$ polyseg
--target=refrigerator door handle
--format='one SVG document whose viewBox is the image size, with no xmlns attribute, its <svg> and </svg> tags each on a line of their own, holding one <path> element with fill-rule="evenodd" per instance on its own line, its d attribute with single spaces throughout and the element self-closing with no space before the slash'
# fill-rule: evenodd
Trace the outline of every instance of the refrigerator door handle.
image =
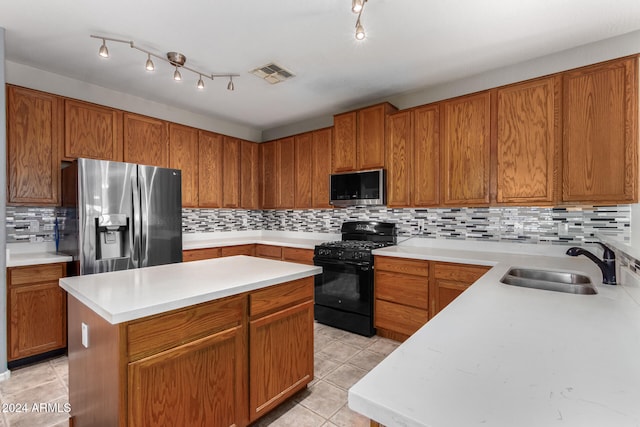
<svg viewBox="0 0 640 427">
<path fill-rule="evenodd" d="M 141 226 L 140 211 L 140 195 L 138 183 L 137 168 L 134 168 L 131 174 L 131 192 L 133 211 L 133 217 L 131 225 L 130 242 L 132 250 L 131 253 L 131 258 L 134 268 L 140 268 L 140 262 Z"/>
</svg>

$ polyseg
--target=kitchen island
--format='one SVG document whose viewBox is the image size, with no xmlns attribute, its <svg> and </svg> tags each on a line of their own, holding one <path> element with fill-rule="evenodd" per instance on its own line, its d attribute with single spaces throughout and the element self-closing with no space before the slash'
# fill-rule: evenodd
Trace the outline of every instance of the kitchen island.
<svg viewBox="0 0 640 427">
<path fill-rule="evenodd" d="M 566 248 L 557 256 L 518 253 L 509 247 L 510 251 L 492 252 L 489 243 L 472 251 L 440 246 L 434 242 L 422 247 L 400 246 L 375 250 L 374 255 L 445 262 L 487 265 L 493 268 L 413 335 L 395 351 L 349 390 L 349 407 L 386 427 L 506 426 L 639 426 L 640 419 L 640 302 L 633 299 L 633 293 L 622 286 L 601 285 L 602 277 L 596 265 L 583 257 L 575 258 L 561 255 Z M 519 267 L 577 272 L 588 275 L 598 290 L 598 295 L 578 295 L 505 285 L 499 281 L 511 267 Z M 549 252 L 554 248 L 541 248 Z"/>
<path fill-rule="evenodd" d="M 60 286 L 68 292 L 69 391 L 72 426 L 231 426 L 244 426 L 262 416 L 313 380 L 313 276 L 321 272 L 319 267 L 241 256 L 231 257 L 60 279 Z"/>
</svg>

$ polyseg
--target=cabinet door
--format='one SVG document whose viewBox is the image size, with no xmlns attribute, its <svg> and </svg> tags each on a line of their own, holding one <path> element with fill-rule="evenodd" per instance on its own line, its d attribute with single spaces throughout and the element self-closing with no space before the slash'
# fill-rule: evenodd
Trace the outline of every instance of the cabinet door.
<svg viewBox="0 0 640 427">
<path fill-rule="evenodd" d="M 198 129 L 171 123 L 169 127 L 169 167 L 175 169 L 181 169 L 182 197 L 182 207 L 198 207 L 198 157 L 199 153 L 198 142 Z"/>
<path fill-rule="evenodd" d="M 305 208 L 311 208 L 312 200 L 312 181 L 313 165 L 312 161 L 313 147 L 313 137 L 312 133 L 305 133 L 300 135 L 296 135 L 294 139 L 295 143 L 295 194 L 294 207 L 298 209 Z"/>
<path fill-rule="evenodd" d="M 295 146 L 294 137 L 285 138 L 278 141 L 279 170 L 278 179 L 280 181 L 279 186 L 279 201 L 278 208 L 293 208 L 295 203 Z"/>
<path fill-rule="evenodd" d="M 558 164 L 560 98 L 560 76 L 526 82 L 497 89 L 497 203 L 528 204 L 536 203 L 551 204 L 555 201 L 555 186 Z"/>
<path fill-rule="evenodd" d="M 387 121 L 388 139 L 387 150 L 386 170 L 387 188 L 387 205 L 390 207 L 406 207 L 411 206 L 411 185 L 413 156 L 412 149 L 412 111 L 404 111 L 388 116 Z M 422 171 L 423 174 L 429 171 Z"/>
<path fill-rule="evenodd" d="M 240 255 L 255 256 L 255 244 L 247 244 L 245 245 L 240 245 L 224 247 L 221 248 L 221 256 L 223 257 Z"/>
<path fill-rule="evenodd" d="M 329 181 L 331 172 L 332 132 L 332 128 L 326 128 L 313 132 L 312 161 L 313 176 L 312 181 L 312 208 L 329 208 L 333 207 L 329 203 Z"/>
<path fill-rule="evenodd" d="M 244 425 L 246 416 L 244 388 L 246 355 L 243 351 L 245 335 L 242 326 L 238 326 L 131 363 L 128 368 L 128 422 L 131 427 L 158 426 L 225 426 Z"/>
<path fill-rule="evenodd" d="M 413 162 L 411 186 L 413 193 L 412 198 L 413 206 L 435 206 L 439 205 L 440 195 L 439 179 L 440 173 L 440 138 L 439 105 L 429 105 L 424 107 L 418 108 L 413 111 L 413 151 L 412 158 Z"/>
<path fill-rule="evenodd" d="M 638 128 L 638 74 L 636 58 L 627 58 L 563 73 L 563 202 L 585 202 L 628 203 L 637 201 L 637 183 L 638 179 L 637 162 Z"/>
<path fill-rule="evenodd" d="M 195 261 L 208 259 L 217 258 L 221 256 L 221 248 L 217 247 L 213 248 L 206 248 L 186 250 L 183 251 L 183 262 Z"/>
<path fill-rule="evenodd" d="M 394 109 L 388 102 L 359 110 L 357 114 L 357 169 L 361 170 L 383 168 L 385 161 L 385 125 L 387 113 L 394 111 Z"/>
<path fill-rule="evenodd" d="M 10 361 L 66 347 L 66 294 L 59 286 L 57 281 L 31 285 L 17 286 L 10 286 L 8 308 L 9 314 L 8 360 Z"/>
<path fill-rule="evenodd" d="M 240 207 L 244 209 L 259 209 L 259 144 L 248 141 L 241 141 L 241 155 L 240 194 L 241 198 L 240 203 Z"/>
<path fill-rule="evenodd" d="M 223 199 L 222 208 L 235 208 L 239 207 L 240 201 L 240 140 L 235 138 L 225 137 L 223 148 L 223 164 L 222 162 L 223 177 L 222 181 L 223 185 L 222 191 Z"/>
<path fill-rule="evenodd" d="M 332 148 L 332 168 L 333 172 L 343 172 L 356 170 L 357 166 L 356 159 L 356 146 L 357 124 L 357 113 L 355 111 L 334 116 L 334 138 Z"/>
<path fill-rule="evenodd" d="M 277 145 L 277 141 L 272 141 L 270 142 L 260 144 L 261 156 L 262 195 L 261 200 L 262 208 L 267 209 L 275 209 L 279 203 L 279 182 L 278 178 L 279 168 L 279 162 Z"/>
<path fill-rule="evenodd" d="M 7 90 L 7 175 L 8 183 L 7 200 L 9 204 L 58 205 L 60 201 L 60 146 L 63 137 L 62 116 L 63 112 L 61 99 L 55 96 L 36 91 L 8 85 Z"/>
<path fill-rule="evenodd" d="M 220 208 L 222 201 L 222 158 L 223 136 L 216 133 L 201 131 L 199 133 L 198 153 L 198 203 L 201 208 Z"/>
<path fill-rule="evenodd" d="M 128 113 L 124 113 L 124 161 L 134 163 L 164 167 L 168 167 L 168 123 L 161 120 L 139 115 Z"/>
<path fill-rule="evenodd" d="M 489 186 L 490 172 L 490 109 L 491 92 L 483 92 L 482 93 L 461 97 L 442 103 L 442 164 L 443 180 L 442 184 L 443 204 L 450 205 L 470 206 L 477 205 L 488 205 L 490 200 Z"/>
<path fill-rule="evenodd" d="M 490 267 L 448 263 L 441 263 L 437 262 L 433 264 L 429 293 L 429 297 L 431 301 L 431 306 L 429 312 L 430 319 L 444 308 L 456 298 L 490 269 Z"/>
<path fill-rule="evenodd" d="M 254 420 L 275 407 L 313 379 L 313 301 L 309 301 L 258 319 L 249 322 L 249 354 L 260 357 L 250 357 L 250 386 L 250 421 Z"/>
<path fill-rule="evenodd" d="M 68 159 L 87 158 L 118 161 L 122 160 L 122 112 L 117 110 L 79 101 L 66 99 L 65 104 L 65 134 L 64 157 Z"/>
</svg>

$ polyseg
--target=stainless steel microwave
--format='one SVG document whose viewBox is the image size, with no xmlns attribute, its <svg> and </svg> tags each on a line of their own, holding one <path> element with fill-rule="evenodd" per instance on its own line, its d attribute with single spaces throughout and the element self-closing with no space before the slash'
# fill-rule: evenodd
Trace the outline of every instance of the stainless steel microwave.
<svg viewBox="0 0 640 427">
<path fill-rule="evenodd" d="M 385 191 L 386 182 L 384 169 L 373 170 L 332 174 L 330 177 L 330 203 L 335 206 L 340 207 L 375 205 L 385 205 L 386 202 Z"/>
</svg>

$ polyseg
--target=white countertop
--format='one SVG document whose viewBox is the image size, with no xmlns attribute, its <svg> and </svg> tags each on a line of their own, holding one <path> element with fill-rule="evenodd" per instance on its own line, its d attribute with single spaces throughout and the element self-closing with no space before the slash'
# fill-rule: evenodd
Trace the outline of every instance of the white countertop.
<svg viewBox="0 0 640 427">
<path fill-rule="evenodd" d="M 313 266 L 244 256 L 235 256 L 207 260 L 181 263 L 60 279 L 60 286 L 70 294 L 112 324 L 116 324 L 237 294 L 322 273 L 322 268 Z"/>
<path fill-rule="evenodd" d="M 624 286 L 600 285 L 602 277 L 596 265 L 583 257 L 554 256 L 508 253 L 501 247 L 486 245 L 484 251 L 440 247 L 432 240 L 423 247 L 398 246 L 374 251 L 379 255 L 490 265 L 494 267 L 349 390 L 349 407 L 389 427 L 488 426 L 639 426 L 640 420 L 640 307 L 630 296 Z M 575 295 L 503 285 L 499 281 L 511 266 L 582 272 L 589 275 L 598 286 L 598 295 Z M 547 246 L 547 251 L 553 254 L 567 249 Z"/>
<path fill-rule="evenodd" d="M 46 242 L 42 243 L 7 243 L 6 248 L 7 252 L 6 267 L 27 266 L 31 265 L 57 263 L 62 263 L 72 261 L 72 257 L 67 255 L 61 254 L 55 252 L 55 243 L 51 242 Z"/>
</svg>

